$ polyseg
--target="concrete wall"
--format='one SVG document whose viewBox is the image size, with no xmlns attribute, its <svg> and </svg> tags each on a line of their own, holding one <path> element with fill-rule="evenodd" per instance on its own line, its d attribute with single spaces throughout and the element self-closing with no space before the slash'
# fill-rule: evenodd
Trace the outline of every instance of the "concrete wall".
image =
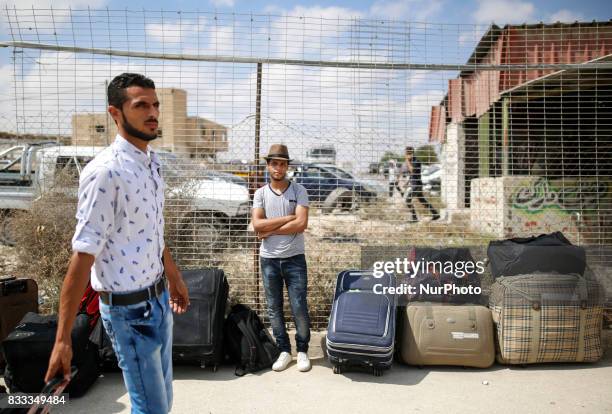
<svg viewBox="0 0 612 414">
<path fill-rule="evenodd" d="M 186 128 L 187 96 L 186 91 L 174 88 L 162 88 L 157 90 L 157 95 L 160 102 L 160 108 L 159 127 L 162 131 L 162 137 L 156 143 L 157 147 L 165 150 L 182 153 L 186 153 L 187 149 L 184 143 L 184 137 Z"/>
<path fill-rule="evenodd" d="M 185 144 L 189 152 L 197 157 L 212 156 L 221 151 L 227 151 L 228 147 L 227 134 L 227 128 L 214 122 L 198 117 L 187 117 L 187 123 L 188 127 L 186 131 L 186 137 Z"/>
<path fill-rule="evenodd" d="M 112 143 L 117 133 L 117 128 L 110 114 L 102 113 L 87 113 L 85 114 L 76 114 L 72 116 L 72 145 L 91 146 L 106 146 Z"/>
<path fill-rule="evenodd" d="M 446 206 L 449 211 L 458 210 L 465 208 L 465 187 L 464 183 L 465 177 L 465 137 L 462 124 L 451 123 L 447 125 L 446 134 L 446 140 L 442 146 L 441 159 L 442 176 L 441 181 L 441 193 L 442 201 Z"/>
<path fill-rule="evenodd" d="M 610 206 L 612 202 L 611 181 L 596 177 L 569 178 L 552 180 L 537 176 L 510 176 L 494 178 L 479 178 L 471 181 L 471 198 L 470 221 L 472 230 L 502 238 L 534 235 L 556 231 L 561 231 L 572 241 L 578 243 L 605 243 L 610 236 L 606 231 L 608 224 L 612 219 Z"/>
</svg>

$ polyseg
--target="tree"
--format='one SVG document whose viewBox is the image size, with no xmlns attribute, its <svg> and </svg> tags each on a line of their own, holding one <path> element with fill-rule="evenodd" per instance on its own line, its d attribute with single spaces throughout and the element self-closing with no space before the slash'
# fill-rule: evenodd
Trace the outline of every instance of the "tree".
<svg viewBox="0 0 612 414">
<path fill-rule="evenodd" d="M 388 160 L 394 159 L 398 161 L 399 162 L 403 161 L 403 156 L 391 151 L 386 151 L 383 155 L 380 160 L 380 163 L 384 163 L 390 161 Z"/>
<path fill-rule="evenodd" d="M 415 154 L 418 160 L 423 164 L 433 164 L 439 162 L 434 146 L 430 145 L 424 145 L 417 148 Z"/>
</svg>

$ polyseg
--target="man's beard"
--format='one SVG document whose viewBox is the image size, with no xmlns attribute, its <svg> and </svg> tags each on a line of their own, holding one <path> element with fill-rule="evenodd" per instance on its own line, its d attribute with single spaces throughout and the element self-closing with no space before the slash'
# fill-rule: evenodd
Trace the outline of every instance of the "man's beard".
<svg viewBox="0 0 612 414">
<path fill-rule="evenodd" d="M 151 141 L 157 138 L 157 132 L 152 134 L 148 134 L 144 132 L 138 130 L 127 121 L 123 112 L 121 112 L 122 115 L 123 127 L 126 133 L 131 136 L 141 139 L 145 141 Z"/>
<path fill-rule="evenodd" d="M 286 174 L 282 175 L 282 177 L 277 179 L 278 178 L 276 178 L 271 174 L 270 173 L 270 178 L 274 181 L 284 181 L 286 177 Z"/>
</svg>

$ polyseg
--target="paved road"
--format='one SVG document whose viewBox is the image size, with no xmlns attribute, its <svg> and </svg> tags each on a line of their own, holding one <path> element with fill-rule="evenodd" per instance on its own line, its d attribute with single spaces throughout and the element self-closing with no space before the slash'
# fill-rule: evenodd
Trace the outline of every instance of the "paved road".
<svg viewBox="0 0 612 414">
<path fill-rule="evenodd" d="M 239 378 L 234 375 L 232 367 L 222 367 L 216 374 L 210 370 L 191 367 L 176 367 L 174 384 L 175 396 L 173 413 L 283 413 L 407 413 L 411 412 L 434 413 L 555 413 L 612 413 L 612 350 L 597 364 L 561 364 L 511 368 L 497 365 L 485 370 L 454 368 L 434 368 L 420 369 L 397 364 L 380 378 L 365 372 L 351 372 L 334 376 L 330 364 L 321 356 L 320 335 L 313 335 L 312 353 L 315 357 L 313 369 L 308 373 L 299 373 L 294 363 L 283 373 L 268 371 Z M 129 401 L 120 374 L 112 373 L 101 377 L 85 397 L 73 401 L 57 413 L 129 413 Z"/>
</svg>

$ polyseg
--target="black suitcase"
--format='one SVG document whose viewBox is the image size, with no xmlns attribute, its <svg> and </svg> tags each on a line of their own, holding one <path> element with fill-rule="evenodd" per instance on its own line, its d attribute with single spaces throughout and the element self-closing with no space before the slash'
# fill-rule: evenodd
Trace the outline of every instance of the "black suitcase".
<svg viewBox="0 0 612 414">
<path fill-rule="evenodd" d="M 189 290 L 190 304 L 189 309 L 183 314 L 174 314 L 173 339 L 173 358 L 174 362 L 197 363 L 202 367 L 212 366 L 214 372 L 224 359 L 223 344 L 223 333 L 224 319 L 229 287 L 226 277 L 221 269 L 211 268 L 182 271 L 183 278 Z"/>
<path fill-rule="evenodd" d="M 0 342 L 5 339 L 8 335 L 19 323 L 26 313 L 31 312 L 38 313 L 38 286 L 34 279 L 18 279 L 14 277 L 0 279 Z M 0 367 L 4 367 L 4 357 L 0 351 Z"/>
<path fill-rule="evenodd" d="M 418 266 L 419 271 L 414 274 L 404 274 L 399 277 L 400 283 L 413 287 L 413 293 L 407 295 L 407 302 L 426 301 L 441 303 L 466 304 L 481 304 L 482 299 L 480 294 L 481 288 L 481 279 L 477 265 L 468 248 L 445 248 L 439 249 L 427 247 L 415 247 L 409 253 L 409 260 Z M 454 287 L 446 290 L 450 284 Z M 405 306 L 406 300 L 400 303 Z M 467 266 L 468 262 L 472 264 Z"/>
<path fill-rule="evenodd" d="M 513 238 L 505 240 L 490 242 L 487 250 L 491 271 L 494 278 L 540 272 L 554 272 L 562 274 L 578 274 L 583 275 L 586 267 L 586 253 L 583 247 L 575 246 L 560 232 L 524 238 Z"/>
<path fill-rule="evenodd" d="M 5 374 L 5 381 L 11 393 L 21 392 L 32 393 L 39 393 L 44 387 L 44 377 L 46 373 L 57 330 L 57 315 L 41 315 L 29 312 L 2 343 L 7 363 Z M 65 390 L 72 397 L 82 396 L 98 378 L 99 374 L 98 347 L 89 341 L 89 318 L 83 314 L 79 314 L 76 318 L 72 332 L 73 359 L 72 363 L 79 371 L 75 378 Z"/>
</svg>

